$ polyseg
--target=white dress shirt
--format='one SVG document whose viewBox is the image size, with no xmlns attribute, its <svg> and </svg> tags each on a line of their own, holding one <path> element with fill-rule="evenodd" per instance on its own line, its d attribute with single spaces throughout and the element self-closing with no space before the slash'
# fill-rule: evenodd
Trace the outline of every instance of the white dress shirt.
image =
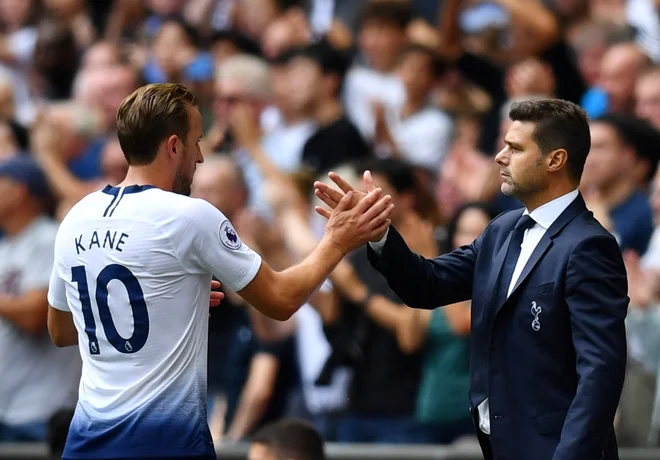
<svg viewBox="0 0 660 460">
<path fill-rule="evenodd" d="M 554 222 L 575 199 L 578 195 L 578 190 L 574 190 L 541 206 L 530 213 L 525 209 L 523 215 L 529 215 L 536 222 L 534 226 L 527 230 L 525 232 L 521 246 L 521 251 L 514 270 L 508 290 L 507 297 L 512 292 L 517 280 L 534 250 L 548 229 Z M 486 434 L 490 435 L 490 417 L 488 399 L 486 399 L 478 406 L 479 420 L 479 428 Z M 383 238 L 379 241 L 375 243 L 369 243 L 374 251 L 380 255 L 385 244 L 388 233 L 388 230 Z"/>
</svg>

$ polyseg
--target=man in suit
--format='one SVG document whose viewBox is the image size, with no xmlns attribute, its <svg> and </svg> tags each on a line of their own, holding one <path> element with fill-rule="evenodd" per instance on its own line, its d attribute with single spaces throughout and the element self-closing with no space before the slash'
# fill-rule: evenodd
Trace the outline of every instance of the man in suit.
<svg viewBox="0 0 660 460">
<path fill-rule="evenodd" d="M 390 226 L 378 241 L 369 243 L 368 257 L 375 268 L 383 274 L 394 291 L 410 307 L 427 309 L 472 299 L 470 405 L 486 460 L 612 460 L 618 458 L 613 422 L 622 388 L 626 363 L 625 317 L 628 305 L 626 272 L 616 240 L 596 221 L 577 190 L 590 145 L 590 133 L 586 113 L 574 104 L 560 100 L 540 100 L 515 103 L 509 113 L 513 122 L 505 138 L 506 146 L 495 158 L 501 170 L 503 193 L 521 200 L 526 209 L 507 212 L 494 219 L 481 236 L 470 245 L 428 261 L 410 251 L 394 227 Z M 343 193 L 317 182 L 315 194 L 333 208 Z M 346 194 L 352 188 L 337 175 L 331 177 Z M 369 173 L 364 174 L 368 191 L 374 187 Z M 330 215 L 324 208 L 316 208 L 321 215 Z"/>
</svg>

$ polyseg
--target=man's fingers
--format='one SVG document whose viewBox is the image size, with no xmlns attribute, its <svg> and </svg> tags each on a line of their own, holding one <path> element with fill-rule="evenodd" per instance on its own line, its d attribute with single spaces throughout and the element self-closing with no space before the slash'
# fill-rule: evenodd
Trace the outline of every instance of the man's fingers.
<svg viewBox="0 0 660 460">
<path fill-rule="evenodd" d="M 334 172 L 330 172 L 328 175 L 331 180 L 345 193 L 349 193 L 355 189 L 345 180 L 340 176 Z"/>
<path fill-rule="evenodd" d="M 329 197 L 328 195 L 317 189 L 315 191 L 315 195 L 322 201 L 332 209 L 336 208 L 338 201 L 335 200 Z"/>
<path fill-rule="evenodd" d="M 368 193 L 361 201 L 360 199 L 359 203 L 354 207 L 358 215 L 362 215 L 381 197 L 382 193 L 382 189 L 378 188 Z"/>
<path fill-rule="evenodd" d="M 221 287 L 221 283 L 219 281 L 213 280 L 211 283 L 211 289 L 219 289 Z"/>
<path fill-rule="evenodd" d="M 372 231 L 370 233 L 370 240 L 372 241 L 376 238 L 374 237 L 379 237 L 388 229 L 391 224 L 391 219 L 387 219 Z"/>
<path fill-rule="evenodd" d="M 350 209 L 351 205 L 351 202 L 353 198 L 353 192 L 350 191 L 343 196 L 337 205 L 335 209 L 336 212 L 342 212 L 348 209 Z"/>
<path fill-rule="evenodd" d="M 315 211 L 323 217 L 327 219 L 329 219 L 331 215 L 331 212 L 319 206 L 315 206 Z"/>
<path fill-rule="evenodd" d="M 394 204 L 390 204 L 372 219 L 369 221 L 368 228 L 370 232 L 381 227 L 385 221 L 389 221 L 392 213 L 394 209 Z"/>
<path fill-rule="evenodd" d="M 333 200 L 337 203 L 340 201 L 344 194 L 335 189 L 329 185 L 322 182 L 316 182 L 314 185 L 315 189 L 323 193 Z"/>
<path fill-rule="evenodd" d="M 368 193 L 374 190 L 375 188 L 372 175 L 370 171 L 366 170 L 363 175 L 363 180 L 365 184 Z"/>
<path fill-rule="evenodd" d="M 391 195 L 386 195 L 378 200 L 377 202 L 368 209 L 366 211 L 361 218 L 365 222 L 369 222 L 375 218 L 385 210 L 387 209 L 391 202 Z"/>
</svg>

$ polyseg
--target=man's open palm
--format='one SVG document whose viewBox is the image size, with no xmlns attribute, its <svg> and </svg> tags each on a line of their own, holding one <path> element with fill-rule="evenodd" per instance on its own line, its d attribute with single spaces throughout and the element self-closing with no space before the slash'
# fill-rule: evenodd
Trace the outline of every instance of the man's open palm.
<svg viewBox="0 0 660 460">
<path fill-rule="evenodd" d="M 314 184 L 316 196 L 329 206 L 331 210 L 326 209 L 320 206 L 315 207 L 316 212 L 327 219 L 331 219 L 332 211 L 336 209 L 339 203 L 345 195 L 350 192 L 352 197 L 349 207 L 352 208 L 364 199 L 376 189 L 372 176 L 370 171 L 365 171 L 363 178 L 367 191 L 366 193 L 354 189 L 347 181 L 337 174 L 333 172 L 329 172 L 329 178 L 338 186 L 341 191 L 339 191 L 329 185 L 318 181 Z M 379 241 L 386 232 L 389 225 L 389 219 L 388 224 L 383 230 L 372 236 L 371 241 Z"/>
</svg>

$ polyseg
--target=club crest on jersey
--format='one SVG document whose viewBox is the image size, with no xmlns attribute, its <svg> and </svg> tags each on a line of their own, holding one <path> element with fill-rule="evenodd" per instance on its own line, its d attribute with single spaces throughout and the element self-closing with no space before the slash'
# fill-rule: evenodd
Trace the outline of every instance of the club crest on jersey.
<svg viewBox="0 0 660 460">
<path fill-rule="evenodd" d="M 220 225 L 219 235 L 222 242 L 228 249 L 235 250 L 239 249 L 241 246 L 241 241 L 237 233 L 229 221 L 230 220 L 226 220 Z"/>
</svg>

